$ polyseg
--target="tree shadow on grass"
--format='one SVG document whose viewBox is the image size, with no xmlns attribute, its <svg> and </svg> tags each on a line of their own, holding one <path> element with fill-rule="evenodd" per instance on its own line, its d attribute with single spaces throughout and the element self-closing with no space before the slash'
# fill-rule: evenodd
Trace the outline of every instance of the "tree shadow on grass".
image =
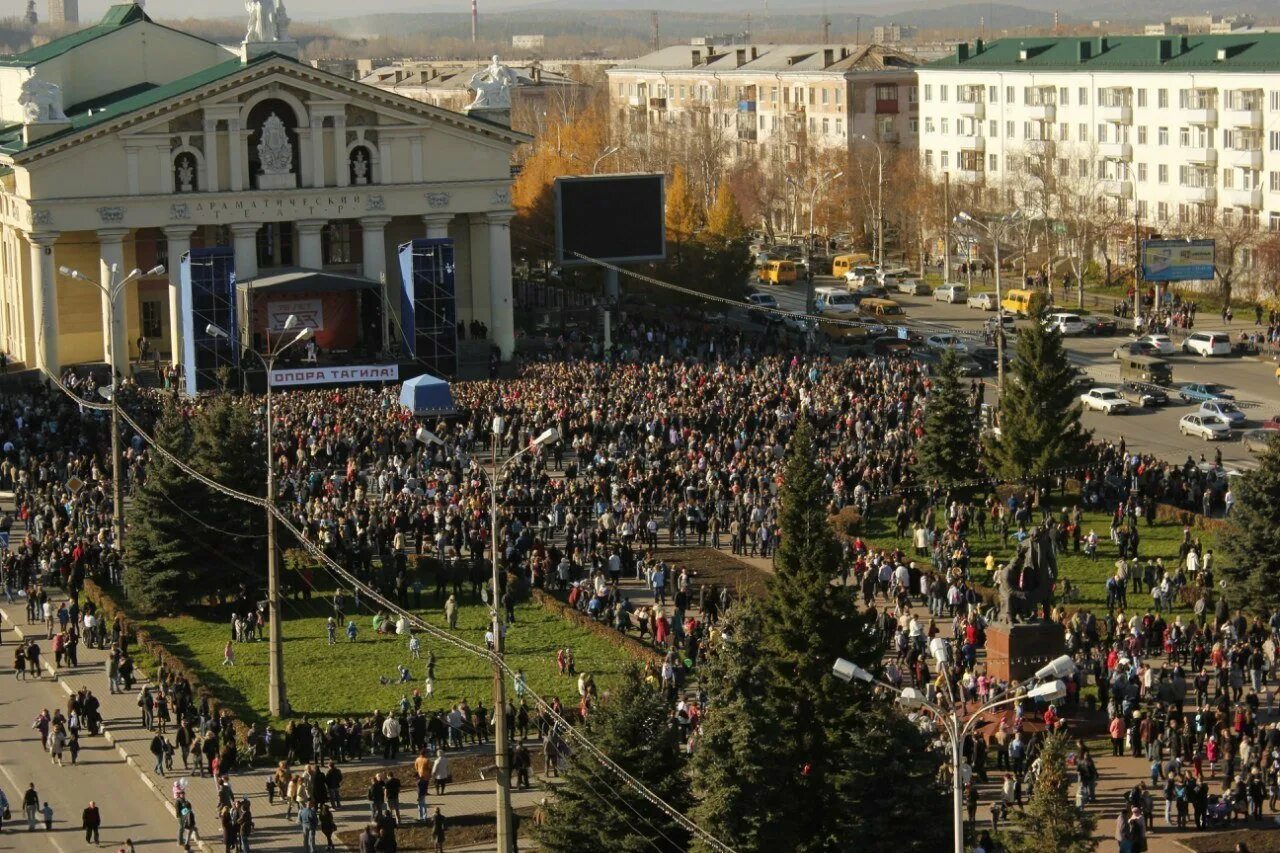
<svg viewBox="0 0 1280 853">
<path fill-rule="evenodd" d="M 241 722 L 254 724 L 264 722 L 266 718 L 262 713 L 255 709 L 241 691 L 230 683 L 216 670 L 211 670 L 199 664 L 199 658 L 194 649 L 173 632 L 159 624 L 153 623 L 146 626 L 153 639 L 166 649 L 168 653 L 184 662 L 195 674 L 201 683 L 220 704 L 226 706 Z"/>
</svg>

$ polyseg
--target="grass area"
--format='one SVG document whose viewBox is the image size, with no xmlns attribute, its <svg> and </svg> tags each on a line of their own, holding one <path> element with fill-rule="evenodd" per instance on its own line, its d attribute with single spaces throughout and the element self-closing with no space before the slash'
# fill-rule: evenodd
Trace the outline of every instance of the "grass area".
<svg viewBox="0 0 1280 853">
<path fill-rule="evenodd" d="M 1082 591 L 1079 606 L 1106 607 L 1106 582 L 1114 572 L 1118 554 L 1117 545 L 1109 539 L 1110 516 L 1102 513 L 1085 512 L 1082 532 L 1086 537 L 1090 529 L 1097 533 L 1099 540 L 1096 559 L 1071 551 L 1058 554 L 1059 577 L 1069 580 Z M 1139 520 L 1139 554 L 1142 559 L 1161 557 L 1167 567 L 1176 564 L 1183 535 L 1182 527 L 1175 523 L 1156 521 L 1150 526 Z M 986 584 L 984 561 L 988 553 L 995 555 L 997 568 L 1004 565 L 1016 550 L 1016 542 L 1011 535 L 1007 544 L 1001 542 L 999 534 L 989 524 L 987 537 L 978 535 L 976 529 L 971 529 L 971 575 L 977 582 Z M 913 553 L 909 539 L 897 539 L 894 521 L 889 515 L 880 515 L 864 521 L 861 530 L 865 539 L 875 547 L 897 547 L 909 554 Z M 1151 605 L 1151 599 L 1145 593 L 1137 595 L 1131 592 L 1128 598 L 1130 610 L 1137 608 L 1144 610 Z M 1199 536 L 1205 549 L 1216 550 L 1213 533 L 1196 529 L 1192 536 Z"/>
<path fill-rule="evenodd" d="M 361 716 L 396 705 L 402 696 L 424 688 L 427 652 L 432 650 L 437 658 L 434 697 L 424 697 L 425 709 L 446 709 L 462 699 L 490 701 L 492 677 L 488 662 L 421 634 L 421 660 L 410 660 L 407 638 L 375 635 L 368 612 L 355 618 L 359 634 L 352 644 L 340 629 L 337 646 L 327 644 L 326 621 L 331 612 L 328 598 L 317 598 L 309 603 L 286 600 L 284 607 L 285 670 L 288 695 L 295 716 L 322 717 Z M 211 615 L 159 619 L 145 626 L 173 655 L 187 661 L 218 698 L 246 723 L 265 721 L 268 677 L 267 642 L 236 644 L 234 666 L 222 666 L 224 646 L 231 634 L 227 620 Z M 558 648 L 572 648 L 578 672 L 593 672 L 602 691 L 625 666 L 626 655 L 606 639 L 574 625 L 536 605 L 527 603 L 516 606 L 516 620 L 507 633 L 506 654 L 511 667 L 523 669 L 531 689 L 547 698 L 558 696 L 568 705 L 576 704 L 576 679 L 558 674 L 555 659 Z M 460 607 L 457 634 L 463 639 L 483 647 L 488 610 L 475 601 Z M 414 611 L 439 628 L 447 625 L 441 607 Z M 412 682 L 396 684 L 398 663 L 409 667 Z M 383 686 L 378 680 L 383 675 L 394 682 Z"/>
</svg>

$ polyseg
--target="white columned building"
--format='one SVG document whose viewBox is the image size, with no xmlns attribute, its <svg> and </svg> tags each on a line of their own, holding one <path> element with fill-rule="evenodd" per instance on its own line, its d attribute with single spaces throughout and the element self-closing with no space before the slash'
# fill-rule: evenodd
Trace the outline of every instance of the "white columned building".
<svg viewBox="0 0 1280 853">
<path fill-rule="evenodd" d="M 286 270 L 316 271 L 370 282 L 395 321 L 401 305 L 397 246 L 419 237 L 452 237 L 455 241 L 457 318 L 485 322 L 505 358 L 511 355 L 510 159 L 514 147 L 529 138 L 506 127 L 415 101 L 312 68 L 296 60 L 296 45 L 280 32 L 232 49 L 152 22 L 139 5 L 114 5 L 98 25 L 0 61 L 0 346 L 23 365 L 55 372 L 71 364 L 104 362 L 113 338 L 118 344 L 114 365 L 127 374 L 141 339 L 176 361 L 181 355 L 182 302 L 178 274 L 179 258 L 189 250 L 223 246 L 234 251 L 237 281 L 244 285 Z M 115 305 L 116 329 L 108 331 L 106 304 L 97 289 L 58 273 L 64 266 L 107 284 L 113 264 L 118 277 L 164 264 L 167 274 L 130 281 Z M 360 346 L 386 350 L 384 335 L 360 328 Z"/>
</svg>

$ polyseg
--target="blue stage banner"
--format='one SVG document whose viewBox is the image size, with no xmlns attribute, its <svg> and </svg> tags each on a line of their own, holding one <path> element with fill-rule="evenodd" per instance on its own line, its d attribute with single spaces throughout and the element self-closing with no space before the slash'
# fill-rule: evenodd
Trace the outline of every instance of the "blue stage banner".
<svg viewBox="0 0 1280 853">
<path fill-rule="evenodd" d="M 202 391 L 217 389 L 220 385 L 218 375 L 220 368 L 236 369 L 239 364 L 239 355 L 236 301 L 236 281 L 234 251 L 228 247 L 191 249 L 182 256 L 180 263 L 180 285 L 182 289 L 184 354 L 183 361 L 187 393 L 193 396 Z M 226 336 L 212 335 L 207 331 L 211 325 L 224 331 Z"/>
<path fill-rule="evenodd" d="M 454 248 L 452 238 L 438 239 L 417 239 L 401 245 L 398 253 L 401 276 L 401 320 L 402 344 L 406 356 L 417 360 L 437 376 L 454 376 L 457 371 L 457 344 Z"/>
</svg>

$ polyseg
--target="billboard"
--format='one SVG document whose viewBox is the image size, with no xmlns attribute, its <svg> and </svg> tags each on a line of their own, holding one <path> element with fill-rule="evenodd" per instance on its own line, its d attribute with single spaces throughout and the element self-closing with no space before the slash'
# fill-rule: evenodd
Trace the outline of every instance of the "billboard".
<svg viewBox="0 0 1280 853">
<path fill-rule="evenodd" d="M 193 396 L 199 392 L 219 388 L 218 370 L 222 368 L 234 369 L 239 363 L 236 293 L 235 253 L 228 247 L 191 249 L 180 258 L 180 282 L 183 311 L 183 363 L 187 393 Z M 225 336 L 210 335 L 207 330 L 211 324 L 226 332 Z"/>
<path fill-rule="evenodd" d="M 1144 240 L 1142 244 L 1142 263 L 1144 280 L 1152 282 L 1166 282 L 1196 280 L 1212 280 L 1215 270 L 1215 241 L 1211 239 L 1191 240 L 1162 239 L 1158 240 Z"/>
<path fill-rule="evenodd" d="M 613 174 L 556 178 L 554 185 L 557 263 L 564 266 L 589 264 L 574 253 L 579 253 L 593 259 L 619 263 L 663 260 L 665 256 L 665 190 L 663 174 Z"/>
</svg>

